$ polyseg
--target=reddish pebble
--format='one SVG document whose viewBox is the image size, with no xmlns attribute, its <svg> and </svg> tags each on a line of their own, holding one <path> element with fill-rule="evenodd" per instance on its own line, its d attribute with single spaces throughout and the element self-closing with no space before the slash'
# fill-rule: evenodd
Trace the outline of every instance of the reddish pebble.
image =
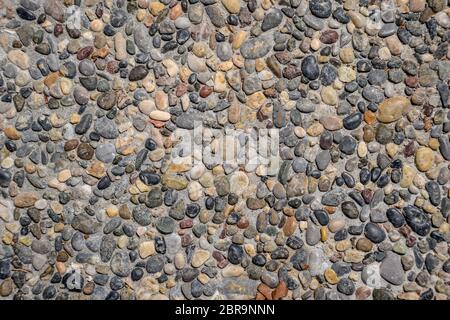
<svg viewBox="0 0 450 320">
<path fill-rule="evenodd" d="M 94 49 L 93 46 L 88 46 L 81 49 L 77 52 L 77 59 L 80 60 L 81 60 L 85 59 L 91 55 Z"/>
<path fill-rule="evenodd" d="M 206 85 L 202 87 L 199 92 L 200 97 L 205 98 L 209 96 L 213 91 L 213 87 L 207 86 Z"/>
<path fill-rule="evenodd" d="M 180 228 L 184 229 L 191 228 L 192 228 L 193 224 L 193 221 L 191 219 L 187 219 L 180 222 Z"/>
</svg>

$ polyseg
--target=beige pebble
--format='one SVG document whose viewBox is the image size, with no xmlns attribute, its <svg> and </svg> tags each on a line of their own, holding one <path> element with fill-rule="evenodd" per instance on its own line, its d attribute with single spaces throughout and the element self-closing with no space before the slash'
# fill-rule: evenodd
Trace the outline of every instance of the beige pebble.
<svg viewBox="0 0 450 320">
<path fill-rule="evenodd" d="M 434 155 L 432 149 L 431 149 L 427 147 L 419 147 L 416 152 L 415 157 L 415 162 L 418 169 L 423 172 L 429 170 L 433 166 L 434 160 Z"/>
<path fill-rule="evenodd" d="M 151 119 L 155 120 L 164 121 L 168 121 L 170 118 L 170 113 L 163 111 L 157 110 L 153 110 L 155 111 L 151 111 L 149 115 Z"/>
</svg>

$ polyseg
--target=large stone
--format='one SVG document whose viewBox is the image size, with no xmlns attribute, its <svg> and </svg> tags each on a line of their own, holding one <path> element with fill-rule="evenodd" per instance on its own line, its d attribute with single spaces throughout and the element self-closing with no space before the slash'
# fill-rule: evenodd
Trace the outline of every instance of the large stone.
<svg viewBox="0 0 450 320">
<path fill-rule="evenodd" d="M 19 208 L 24 208 L 33 206 L 35 202 L 39 199 L 39 197 L 36 193 L 32 192 L 21 192 L 21 193 L 17 195 L 14 199 L 14 205 Z"/>
<path fill-rule="evenodd" d="M 255 38 L 251 38 L 245 41 L 242 45 L 240 49 L 242 56 L 247 59 L 257 59 L 263 57 L 270 51 L 272 44 L 271 39 L 267 36 L 263 35 Z"/>
</svg>

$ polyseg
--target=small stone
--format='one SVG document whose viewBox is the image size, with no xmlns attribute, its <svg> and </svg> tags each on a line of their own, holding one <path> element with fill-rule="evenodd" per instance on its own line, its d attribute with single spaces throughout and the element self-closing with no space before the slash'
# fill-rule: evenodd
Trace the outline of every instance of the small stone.
<svg viewBox="0 0 450 320">
<path fill-rule="evenodd" d="M 332 12 L 332 6 L 331 1 L 327 0 L 313 0 L 309 2 L 309 8 L 312 14 L 320 18 L 326 18 L 330 16 Z"/>
<path fill-rule="evenodd" d="M 262 23 L 261 28 L 262 31 L 266 31 L 276 27 L 281 24 L 283 17 L 283 13 L 278 9 L 274 9 L 267 13 L 264 18 Z"/>
<path fill-rule="evenodd" d="M 148 72 L 148 71 L 146 67 L 142 65 L 138 65 L 131 70 L 129 74 L 129 80 L 132 81 L 138 81 L 143 79 L 147 76 Z"/>
<path fill-rule="evenodd" d="M 382 262 L 380 266 L 380 273 L 381 277 L 390 283 L 394 285 L 401 285 L 404 280 L 404 273 L 400 257 L 396 254 L 391 252 L 387 252 L 387 256 Z"/>
<path fill-rule="evenodd" d="M 122 277 L 126 277 L 130 274 L 132 267 L 129 258 L 128 253 L 123 251 L 119 251 L 121 252 L 116 252 L 113 256 L 110 263 L 111 271 L 118 276 Z"/>
<path fill-rule="evenodd" d="M 399 120 L 405 113 L 410 105 L 410 100 L 405 97 L 398 96 L 384 100 L 378 107 L 377 119 L 381 122 L 386 123 L 390 123 Z"/>
<path fill-rule="evenodd" d="M 364 231 L 366 237 L 370 240 L 375 243 L 379 243 L 383 241 L 386 237 L 386 234 L 377 224 L 370 222 L 366 224 Z"/>
<path fill-rule="evenodd" d="M 322 100 L 325 104 L 333 106 L 338 104 L 338 96 L 336 91 L 331 87 L 323 87 L 321 94 Z"/>
<path fill-rule="evenodd" d="M 427 147 L 419 147 L 416 152 L 415 157 L 415 163 L 418 169 L 423 172 L 430 170 L 432 168 L 434 161 L 434 155 L 432 149 L 431 149 Z"/>
<path fill-rule="evenodd" d="M 209 251 L 198 249 L 194 254 L 192 258 L 192 265 L 194 268 L 198 268 L 201 266 L 209 259 L 210 255 Z"/>
<path fill-rule="evenodd" d="M 242 56 L 247 59 L 257 59 L 263 57 L 270 51 L 271 47 L 271 43 L 270 39 L 266 36 L 259 36 L 261 37 L 251 38 L 245 41 L 242 45 L 240 49 Z"/>
<path fill-rule="evenodd" d="M 39 199 L 38 195 L 32 192 L 22 192 L 14 198 L 14 205 L 19 208 L 24 208 L 33 206 L 38 199 Z"/>
<path fill-rule="evenodd" d="M 139 244 L 139 256 L 143 259 L 145 259 L 150 256 L 155 254 L 156 253 L 154 241 L 145 241 Z"/>
<path fill-rule="evenodd" d="M 230 13 L 235 14 L 239 13 L 241 7 L 240 2 L 239 0 L 221 0 L 221 1 L 223 5 L 228 11 Z"/>
<path fill-rule="evenodd" d="M 30 65 L 29 58 L 27 54 L 20 50 L 16 49 L 9 51 L 7 56 L 10 61 L 17 66 L 22 69 L 25 70 L 29 69 Z"/>
</svg>

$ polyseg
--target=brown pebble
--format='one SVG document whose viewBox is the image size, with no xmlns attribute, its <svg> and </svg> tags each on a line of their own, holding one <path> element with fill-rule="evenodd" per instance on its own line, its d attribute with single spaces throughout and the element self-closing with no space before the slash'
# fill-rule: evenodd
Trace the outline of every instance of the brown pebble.
<svg viewBox="0 0 450 320">
<path fill-rule="evenodd" d="M 288 290 L 285 282 L 284 281 L 280 281 L 279 285 L 276 288 L 272 293 L 272 296 L 273 300 L 279 300 L 287 296 Z"/>
</svg>

